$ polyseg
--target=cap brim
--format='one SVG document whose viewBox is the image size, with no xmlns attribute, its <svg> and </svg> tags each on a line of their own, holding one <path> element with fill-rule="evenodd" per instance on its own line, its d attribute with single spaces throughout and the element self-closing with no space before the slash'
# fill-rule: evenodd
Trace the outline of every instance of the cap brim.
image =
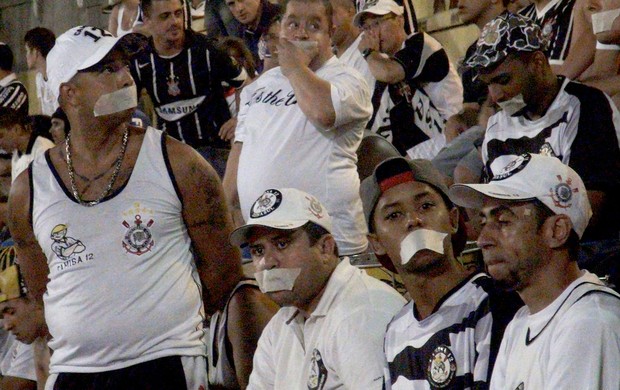
<svg viewBox="0 0 620 390">
<path fill-rule="evenodd" d="M 230 234 L 229 239 L 230 243 L 235 246 L 241 247 L 247 244 L 247 240 L 248 236 L 252 229 L 259 227 L 281 230 L 289 230 L 296 229 L 303 226 L 310 221 L 306 220 L 300 221 L 292 221 L 271 221 L 268 223 L 253 223 L 247 224 L 236 229 Z"/>
<path fill-rule="evenodd" d="M 370 15 L 381 16 L 389 14 L 389 13 L 393 11 L 385 9 L 387 10 L 373 10 L 372 12 L 368 10 L 359 12 L 354 16 L 354 20 L 353 21 L 355 26 L 360 27 L 362 27 L 360 23 L 362 18 L 366 15 Z"/>
<path fill-rule="evenodd" d="M 78 67 L 78 71 L 86 69 L 97 64 L 109 54 L 112 50 L 117 49 L 121 50 L 129 56 L 131 56 L 143 49 L 148 45 L 148 38 L 141 34 L 137 33 L 130 33 L 119 37 L 105 37 L 106 41 L 89 58 Z"/>
<path fill-rule="evenodd" d="M 463 207 L 474 209 L 481 209 L 485 197 L 511 201 L 528 200 L 537 198 L 531 194 L 525 193 L 509 186 L 504 186 L 496 184 L 456 184 L 449 188 L 449 198 L 456 204 Z"/>
</svg>

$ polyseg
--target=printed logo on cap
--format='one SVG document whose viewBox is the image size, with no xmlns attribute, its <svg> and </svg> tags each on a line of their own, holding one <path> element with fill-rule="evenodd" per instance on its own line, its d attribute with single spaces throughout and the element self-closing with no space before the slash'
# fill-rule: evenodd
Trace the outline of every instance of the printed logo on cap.
<svg viewBox="0 0 620 390">
<path fill-rule="evenodd" d="M 103 37 L 112 37 L 114 35 L 100 28 L 89 26 L 79 26 L 74 33 L 75 36 L 83 35 L 90 38 L 95 42 L 99 41 Z"/>
<path fill-rule="evenodd" d="M 561 176 L 557 174 L 557 178 L 560 182 L 555 187 L 550 189 L 549 192 L 556 207 L 566 209 L 571 207 L 572 205 L 571 201 L 573 197 L 573 193 L 578 193 L 579 189 L 575 187 L 574 189 L 572 186 L 572 178 L 567 178 L 564 182 Z"/>
<path fill-rule="evenodd" d="M 431 354 L 427 368 L 427 378 L 433 388 L 444 388 L 450 385 L 455 376 L 457 368 L 455 356 L 449 348 L 445 345 L 441 345 L 436 347 Z"/>
<path fill-rule="evenodd" d="M 310 205 L 308 209 L 317 219 L 321 219 L 324 217 L 323 213 L 324 211 L 322 206 L 318 200 L 316 198 L 312 197 L 306 197 L 308 196 L 304 197 L 310 202 Z"/>
<path fill-rule="evenodd" d="M 524 169 L 527 165 L 531 159 L 531 154 L 524 154 L 516 158 L 503 168 L 495 175 L 493 177 L 492 181 L 498 181 L 506 179 L 510 177 Z"/>
<path fill-rule="evenodd" d="M 265 216 L 273 212 L 278 208 L 282 201 L 282 196 L 281 192 L 275 189 L 268 189 L 255 201 L 251 208 L 250 213 L 251 218 L 260 218 Z"/>
<path fill-rule="evenodd" d="M 366 10 L 374 6 L 378 3 L 378 0 L 370 0 L 366 2 L 363 9 Z"/>
</svg>

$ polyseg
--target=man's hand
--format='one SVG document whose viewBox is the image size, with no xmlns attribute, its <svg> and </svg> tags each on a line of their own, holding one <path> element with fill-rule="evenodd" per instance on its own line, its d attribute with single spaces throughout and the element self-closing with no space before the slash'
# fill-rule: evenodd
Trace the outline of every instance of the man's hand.
<svg viewBox="0 0 620 390">
<path fill-rule="evenodd" d="M 312 47 L 307 49 L 307 50 L 299 48 L 296 44 L 286 38 L 280 37 L 277 46 L 279 62 L 283 74 L 288 77 L 289 74 L 303 67 L 308 67 L 311 61 L 318 53 L 318 47 Z M 312 41 L 298 41 L 301 42 L 308 42 L 308 46 Z"/>
<path fill-rule="evenodd" d="M 367 49 L 375 51 L 380 51 L 380 39 L 378 34 L 374 30 L 370 30 L 362 33 L 362 38 L 359 45 L 358 44 L 358 49 L 362 52 Z"/>
<path fill-rule="evenodd" d="M 237 118 L 231 118 L 221 126 L 221 127 L 218 134 L 221 139 L 225 141 L 230 141 L 234 139 L 236 127 L 237 125 Z"/>
</svg>

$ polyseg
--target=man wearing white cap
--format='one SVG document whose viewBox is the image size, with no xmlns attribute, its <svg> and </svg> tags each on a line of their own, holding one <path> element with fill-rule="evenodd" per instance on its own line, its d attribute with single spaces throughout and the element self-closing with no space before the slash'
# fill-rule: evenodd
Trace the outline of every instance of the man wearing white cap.
<svg viewBox="0 0 620 390">
<path fill-rule="evenodd" d="M 503 158 L 493 163 L 496 174 L 489 184 L 453 185 L 449 193 L 452 200 L 460 205 L 481 210 L 482 228 L 478 241 L 490 274 L 500 285 L 518 292 L 525 304 L 506 329 L 491 382 L 491 389 L 620 389 L 620 371 L 616 368 L 620 358 L 620 295 L 602 284 L 595 275 L 579 269 L 576 261 L 579 241 L 585 230 L 592 214 L 585 186 L 577 173 L 554 157 L 532 154 L 524 154 L 516 158 Z"/>
<path fill-rule="evenodd" d="M 347 257 L 339 262 L 338 249 L 332 234 L 332 221 L 324 206 L 313 196 L 296 189 L 267 189 L 251 206 L 249 223 L 231 233 L 230 240 L 235 245 L 248 245 L 256 271 L 256 278 L 261 289 L 282 307 L 263 331 L 254 358 L 254 364 L 248 389 L 369 389 L 381 389 L 384 362 L 382 343 L 386 324 L 405 302 L 395 290 L 351 265 Z"/>
<path fill-rule="evenodd" d="M 423 32 L 415 32 L 408 36 L 405 30 L 404 9 L 392 0 L 367 1 L 364 9 L 355 16 L 354 21 L 364 32 L 359 47 L 377 81 L 388 83 L 389 94 L 384 93 L 372 129 L 389 138 L 402 154 L 407 154 L 412 158 L 432 159 L 445 144 L 445 137 L 443 131 L 446 119 L 461 111 L 463 88 L 455 67 L 451 64 L 445 51 L 439 42 Z"/>
<path fill-rule="evenodd" d="M 238 251 L 225 243 L 231 224 L 216 173 L 192 148 L 170 138 L 158 130 L 137 128 L 127 125 L 137 99 L 135 86 L 128 70 L 125 46 L 131 34 L 120 39 L 99 28 L 78 26 L 62 34 L 48 55 L 48 80 L 69 120 L 71 129 L 64 143 L 35 159 L 28 171 L 20 175 L 12 187 L 9 203 L 10 229 L 16 244 L 25 281 L 33 298 L 44 303 L 46 320 L 52 338 L 48 345 L 53 351 L 47 389 L 84 388 L 96 389 L 145 388 L 194 389 L 207 385 L 202 323 L 206 314 L 222 308 L 230 292 L 241 277 Z"/>
</svg>

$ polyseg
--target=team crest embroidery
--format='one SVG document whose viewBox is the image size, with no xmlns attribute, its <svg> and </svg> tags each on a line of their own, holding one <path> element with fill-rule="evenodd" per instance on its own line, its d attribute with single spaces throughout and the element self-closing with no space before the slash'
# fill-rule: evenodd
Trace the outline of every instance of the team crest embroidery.
<svg viewBox="0 0 620 390">
<path fill-rule="evenodd" d="M 148 214 L 153 215 L 153 211 L 144 207 L 141 207 L 139 203 L 136 203 L 132 209 L 122 215 L 126 216 L 133 216 L 131 223 L 126 220 L 123 220 L 122 225 L 127 229 L 123 237 L 122 245 L 125 250 L 129 253 L 139 256 L 150 251 L 155 243 L 152 234 L 151 227 L 154 223 L 153 219 L 149 217 L 148 221 L 144 222 L 142 214 Z"/>
<path fill-rule="evenodd" d="M 268 189 L 255 201 L 251 208 L 250 213 L 251 218 L 258 218 L 266 216 L 274 211 L 278 208 L 282 201 L 282 196 L 281 192 L 275 189 Z"/>
<path fill-rule="evenodd" d="M 572 178 L 567 178 L 564 182 L 561 176 L 557 174 L 557 178 L 560 182 L 554 188 L 550 188 L 549 192 L 551 196 L 555 206 L 561 208 L 565 209 L 570 208 L 572 204 L 571 200 L 573 196 L 573 193 L 578 193 L 580 189 L 572 187 Z"/>
<path fill-rule="evenodd" d="M 497 174 L 493 176 L 493 181 L 497 181 L 506 179 L 512 176 L 520 171 L 525 168 L 531 159 L 531 154 L 523 154 L 518 157 L 512 161 L 498 172 Z"/>
<path fill-rule="evenodd" d="M 455 376 L 457 367 L 456 366 L 456 361 L 453 353 L 447 346 L 442 345 L 435 348 L 430 357 L 427 369 L 427 378 L 432 387 L 441 388 L 447 387 L 451 383 Z"/>
<path fill-rule="evenodd" d="M 168 93 L 171 96 L 177 96 L 181 94 L 181 91 L 179 87 L 179 81 L 178 77 L 173 74 L 171 74 L 171 75 L 167 77 Z"/>
<path fill-rule="evenodd" d="M 324 388 L 327 378 L 328 373 L 319 351 L 315 348 L 312 353 L 311 363 L 310 374 L 307 385 L 309 390 L 320 390 Z"/>
</svg>

